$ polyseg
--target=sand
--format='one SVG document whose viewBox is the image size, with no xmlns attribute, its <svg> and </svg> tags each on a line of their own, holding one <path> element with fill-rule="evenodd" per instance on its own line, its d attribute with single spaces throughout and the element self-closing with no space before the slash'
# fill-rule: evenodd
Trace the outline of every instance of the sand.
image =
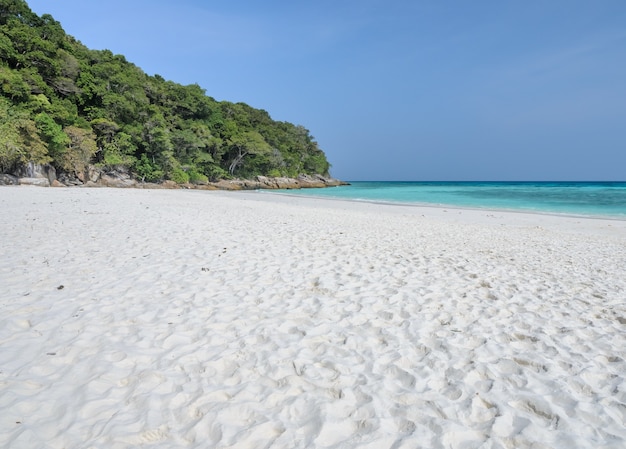
<svg viewBox="0 0 626 449">
<path fill-rule="evenodd" d="M 564 448 L 626 448 L 626 221 L 430 207 L 395 206 L 282 196 L 273 193 L 16 187 L 3 187 L 0 196 L 0 447 L 15 448 Z"/>
</svg>

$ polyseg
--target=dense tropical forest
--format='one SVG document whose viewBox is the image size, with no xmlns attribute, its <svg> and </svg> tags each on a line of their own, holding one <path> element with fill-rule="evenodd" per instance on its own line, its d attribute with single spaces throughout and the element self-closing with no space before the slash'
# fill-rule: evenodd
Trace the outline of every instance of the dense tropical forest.
<svg viewBox="0 0 626 449">
<path fill-rule="evenodd" d="M 328 174 L 329 164 L 324 154 L 306 128 L 286 122 L 274 121 L 266 111 L 250 107 L 246 104 L 214 100 L 198 84 L 184 86 L 155 75 L 151 77 L 123 57 L 108 50 L 90 50 L 75 38 L 65 33 L 61 25 L 50 15 L 35 15 L 24 0 L 0 0 L 0 173 L 10 173 L 26 163 L 50 164 L 63 173 L 81 173 L 88 165 L 129 170 L 138 179 L 153 182 L 171 180 L 180 183 L 199 183 L 234 177 L 249 178 L 258 175 L 295 177 L 301 174 Z"/>
</svg>

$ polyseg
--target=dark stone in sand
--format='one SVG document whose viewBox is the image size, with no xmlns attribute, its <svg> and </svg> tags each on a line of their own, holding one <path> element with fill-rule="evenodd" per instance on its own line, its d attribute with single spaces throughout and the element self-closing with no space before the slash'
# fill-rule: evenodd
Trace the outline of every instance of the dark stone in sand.
<svg viewBox="0 0 626 449">
<path fill-rule="evenodd" d="M 0 185 L 17 185 L 19 184 L 18 179 L 17 177 L 12 175 L 6 174 L 0 174 Z"/>
</svg>

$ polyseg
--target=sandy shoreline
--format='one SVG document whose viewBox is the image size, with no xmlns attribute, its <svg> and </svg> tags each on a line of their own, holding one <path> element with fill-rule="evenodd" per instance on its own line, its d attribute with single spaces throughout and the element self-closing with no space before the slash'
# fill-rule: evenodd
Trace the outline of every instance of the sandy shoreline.
<svg viewBox="0 0 626 449">
<path fill-rule="evenodd" d="M 40 448 L 211 447 L 262 448 L 328 447 L 337 448 L 623 448 L 626 442 L 626 221 L 468 210 L 376 205 L 248 192 L 0 187 L 0 447 Z"/>
</svg>

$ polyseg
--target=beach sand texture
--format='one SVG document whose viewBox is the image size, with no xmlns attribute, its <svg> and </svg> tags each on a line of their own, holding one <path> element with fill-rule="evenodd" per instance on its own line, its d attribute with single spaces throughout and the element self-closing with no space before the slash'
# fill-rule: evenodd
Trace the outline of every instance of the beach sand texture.
<svg viewBox="0 0 626 449">
<path fill-rule="evenodd" d="M 0 447 L 17 448 L 455 448 L 626 448 L 626 222 L 472 210 L 392 206 L 284 196 L 255 192 L 4 187 L 0 195 Z"/>
</svg>

